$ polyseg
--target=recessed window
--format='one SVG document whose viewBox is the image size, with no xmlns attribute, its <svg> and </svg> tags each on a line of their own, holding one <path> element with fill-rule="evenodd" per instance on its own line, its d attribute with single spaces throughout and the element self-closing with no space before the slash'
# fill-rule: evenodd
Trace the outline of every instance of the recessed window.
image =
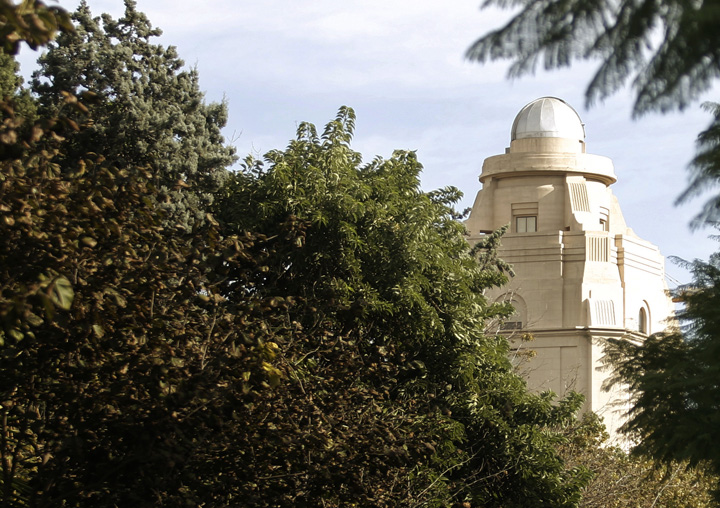
<svg viewBox="0 0 720 508">
<path fill-rule="evenodd" d="M 508 319 L 500 324 L 500 331 L 510 334 L 525 329 L 527 324 L 527 305 L 518 294 L 504 294 L 496 300 L 496 303 L 510 303 L 514 309 L 514 313 L 506 318 Z"/>
<path fill-rule="evenodd" d="M 523 328 L 522 323 L 521 321 L 507 321 L 503 323 L 502 322 L 500 329 L 503 331 L 516 330 L 520 330 Z"/>
<path fill-rule="evenodd" d="M 520 233 L 537 232 L 538 202 L 521 202 L 519 203 L 512 203 L 511 206 L 512 222 L 513 232 Z"/>
<path fill-rule="evenodd" d="M 648 318 L 647 313 L 644 307 L 641 307 L 638 314 L 638 331 L 643 334 L 648 334 Z"/>
<path fill-rule="evenodd" d="M 516 217 L 516 232 L 520 233 L 537 232 L 537 216 L 522 216 L 520 217 Z"/>
</svg>

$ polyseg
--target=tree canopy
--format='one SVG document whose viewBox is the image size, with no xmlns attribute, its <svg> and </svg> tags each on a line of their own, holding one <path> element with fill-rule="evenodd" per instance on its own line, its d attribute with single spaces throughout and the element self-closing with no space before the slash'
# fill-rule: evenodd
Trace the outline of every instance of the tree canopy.
<svg viewBox="0 0 720 508">
<path fill-rule="evenodd" d="M 613 347 L 608 352 L 608 361 L 614 368 L 614 382 L 628 383 L 634 395 L 634 403 L 629 413 L 629 419 L 623 430 L 638 438 L 637 450 L 667 460 L 683 460 L 695 465 L 704 460 L 716 473 L 720 473 L 720 448 L 718 444 L 720 424 L 720 387 L 717 381 L 720 377 L 720 311 L 720 253 L 714 253 L 707 262 L 699 260 L 687 264 L 693 275 L 693 282 L 676 290 L 676 296 L 684 305 L 677 317 L 683 326 L 679 329 L 649 337 L 644 343 L 638 344 L 612 340 Z"/>
<path fill-rule="evenodd" d="M 503 275 L 477 263 L 450 206 L 458 194 L 451 189 L 428 194 L 418 190 L 419 165 L 410 151 L 364 165 L 349 146 L 353 113 L 345 108 L 320 138 L 307 123 L 287 151 L 268 154 L 269 169 L 254 164 L 233 179 L 217 207 L 222 222 L 198 221 L 193 228 L 166 228 L 148 169 L 116 165 L 98 154 L 87 154 L 72 173 L 55 163 L 69 137 L 56 129 L 3 163 L 0 265 L 4 282 L 0 303 L 2 324 L 2 500 L 10 506 L 106 506 L 166 504 L 293 506 L 323 502 L 328 506 L 442 506 L 453 502 L 497 506 L 573 506 L 587 477 L 582 468 L 566 470 L 554 447 L 560 438 L 553 427 L 571 420 L 581 401 L 575 397 L 553 406 L 551 396 L 532 396 L 509 366 L 505 339 L 482 334 L 483 319 L 497 311 L 482 298 L 482 287 L 503 281 Z"/>
<path fill-rule="evenodd" d="M 247 472 L 264 478 L 263 468 L 282 470 L 285 474 L 264 484 L 254 480 L 260 499 L 270 497 L 267 490 L 290 480 L 304 486 L 293 493 L 314 494 L 287 500 L 302 504 L 321 499 L 329 505 L 445 506 L 455 503 L 484 506 L 573 506 L 587 477 L 583 468 L 567 470 L 553 448 L 559 436 L 553 428 L 572 419 L 582 400 L 575 396 L 554 405 L 552 395 L 532 395 L 509 364 L 507 340 L 483 332 L 485 320 L 509 309 L 487 304 L 482 289 L 505 282 L 507 276 L 496 268 L 493 247 L 499 235 L 492 235 L 473 252 L 452 205 L 460 196 L 455 188 L 426 192 L 419 189 L 419 164 L 413 152 L 396 151 L 390 159 L 377 158 L 366 164 L 350 146 L 355 118 L 351 109 L 344 107 L 319 135 L 312 124 L 303 123 L 286 150 L 267 153 L 265 163 L 248 158 L 242 171 L 234 176 L 220 205 L 220 220 L 236 231 L 256 230 L 275 238 L 287 238 L 287 224 L 302 224 L 303 236 L 294 239 L 295 247 L 276 250 L 263 285 L 255 289 L 297 300 L 289 314 L 307 331 L 322 332 L 324 338 L 281 348 L 292 397 L 277 393 L 288 412 L 272 420 L 272 425 L 298 437 L 284 441 L 283 452 L 265 453 L 266 461 L 247 466 Z M 305 421 L 309 403 L 319 427 L 300 432 L 291 423 Z M 310 458 L 303 453 L 309 439 L 327 443 Z M 316 470 L 317 460 L 324 465 L 321 474 Z"/>
<path fill-rule="evenodd" d="M 54 114 L 44 108 L 39 119 L 16 106 L 29 96 L 17 90 L 16 63 L 3 55 L 3 85 L 8 89 L 0 108 L 3 121 L 0 130 L 0 280 L 0 503 L 4 506 L 37 506 L 228 505 L 228 490 L 218 486 L 234 478 L 222 476 L 222 456 L 234 434 L 221 431 L 238 418 L 234 411 L 243 405 L 237 398 L 268 389 L 277 379 L 272 341 L 296 333 L 281 313 L 286 303 L 248 294 L 241 302 L 225 303 L 221 287 L 230 283 L 248 286 L 263 271 L 262 260 L 271 250 L 259 234 L 222 235 L 212 216 L 190 214 L 184 224 L 168 227 L 169 209 L 163 205 L 165 191 L 157 185 L 157 166 L 140 161 L 132 163 L 109 150 L 109 157 L 76 141 L 91 124 L 77 119 L 92 118 L 94 106 L 102 113 L 104 104 L 81 90 L 60 93 Z"/>
<path fill-rule="evenodd" d="M 232 267 L 234 284 L 258 271 L 262 254 L 253 254 L 254 236 L 221 238 L 211 225 L 186 234 L 164 227 L 148 186 L 151 176 L 145 169 L 117 168 L 100 156 L 84 158 L 72 174 L 60 172 L 54 160 L 63 143 L 2 164 L 2 209 L 0 263 L 3 283 L 0 306 L 3 328 L 0 334 L 0 382 L 2 426 L 2 499 L 4 506 L 98 506 L 149 505 L 154 500 L 172 505 L 207 502 L 214 497 L 206 491 L 213 461 L 203 460 L 224 444 L 223 423 L 240 404 L 236 397 L 267 379 L 265 364 L 273 352 L 261 341 L 271 327 L 276 341 L 282 334 L 271 316 L 278 311 L 250 295 L 243 302 L 220 306 L 224 271 Z"/>
<path fill-rule="evenodd" d="M 2 423 L 0 496 L 7 506 L 249 505 L 404 506 L 484 505 L 489 506 L 574 506 L 588 477 L 582 467 L 568 469 L 556 452 L 557 426 L 571 420 L 581 401 L 574 396 L 553 405 L 553 395 L 531 395 L 508 361 L 506 340 L 482 333 L 485 320 L 508 311 L 487 304 L 481 290 L 506 279 L 493 251 L 499 232 L 471 251 L 452 205 L 460 195 L 454 188 L 428 193 L 419 189 L 420 165 L 412 151 L 364 164 L 350 147 L 355 113 L 344 107 L 321 135 L 305 123 L 287 149 L 268 153 L 265 164 L 250 160 L 240 173 L 214 181 L 231 152 L 220 144 L 218 117 L 202 105 L 193 74 L 184 74 L 174 53 L 146 43 L 156 32 L 129 1 L 124 19 L 93 19 L 84 3 L 76 15 L 76 33 L 64 34 L 45 56 L 33 85 L 40 105 L 38 122 L 24 130 L 12 102 L 4 103 L 0 195 L 1 343 L 0 415 Z M 180 159 L 191 148 L 211 147 L 195 174 Z M 187 196 L 214 191 L 219 200 L 207 199 L 196 210 Z M 178 97 L 162 95 L 183 80 L 191 87 Z M 156 123 L 152 105 L 172 114 Z"/>
<path fill-rule="evenodd" d="M 225 144 L 221 131 L 227 121 L 227 107 L 221 103 L 206 104 L 198 83 L 198 73 L 194 69 L 186 70 L 174 47 L 164 47 L 153 42 L 163 32 L 152 25 L 145 15 L 137 10 L 134 0 L 125 0 L 125 14 L 116 21 L 108 15 L 93 17 L 85 1 L 73 15 L 75 30 L 60 34 L 39 59 L 40 69 L 33 74 L 32 89 L 45 116 L 59 115 L 65 103 L 65 94 L 96 96 L 91 122 L 85 114 L 67 114 L 84 128 L 70 139 L 63 151 L 61 164 L 71 168 L 88 152 L 100 153 L 119 164 L 149 168 L 153 176 L 153 183 L 162 194 L 161 207 L 169 212 L 170 220 L 188 226 L 209 211 L 214 195 L 221 187 L 227 175 L 227 169 L 235 160 L 234 149 Z"/>
</svg>

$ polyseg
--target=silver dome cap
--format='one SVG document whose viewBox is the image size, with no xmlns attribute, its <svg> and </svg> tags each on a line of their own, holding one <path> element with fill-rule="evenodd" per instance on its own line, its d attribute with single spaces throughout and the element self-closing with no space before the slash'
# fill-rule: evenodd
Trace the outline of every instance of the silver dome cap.
<svg viewBox="0 0 720 508">
<path fill-rule="evenodd" d="M 561 138 L 584 141 L 585 137 L 584 125 L 576 111 L 571 106 L 561 99 L 553 97 L 542 97 L 531 102 L 522 108 L 513 122 L 511 133 L 511 140 L 530 138 Z"/>
</svg>

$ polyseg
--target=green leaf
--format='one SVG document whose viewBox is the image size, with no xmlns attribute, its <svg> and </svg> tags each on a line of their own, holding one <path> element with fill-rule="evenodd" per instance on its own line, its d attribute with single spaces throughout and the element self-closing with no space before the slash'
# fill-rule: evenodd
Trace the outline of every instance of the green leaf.
<svg viewBox="0 0 720 508">
<path fill-rule="evenodd" d="M 73 288 L 69 280 L 63 276 L 59 276 L 52 283 L 50 295 L 52 302 L 58 307 L 64 310 L 70 310 L 74 298 L 74 293 Z"/>
<path fill-rule="evenodd" d="M 43 324 L 43 319 L 37 315 L 29 311 L 26 318 L 28 323 L 32 326 L 39 326 Z"/>
<path fill-rule="evenodd" d="M 97 245 L 97 241 L 93 238 L 88 236 L 86 236 L 81 239 L 81 243 L 86 246 L 92 248 L 96 246 Z"/>
</svg>

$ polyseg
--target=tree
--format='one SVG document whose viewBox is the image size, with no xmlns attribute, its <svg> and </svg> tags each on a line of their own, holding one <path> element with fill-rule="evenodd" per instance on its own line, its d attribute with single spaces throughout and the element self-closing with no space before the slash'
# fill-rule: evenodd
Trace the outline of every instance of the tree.
<svg viewBox="0 0 720 508">
<path fill-rule="evenodd" d="M 273 343 L 298 334 L 283 317 L 285 302 L 249 294 L 230 305 L 220 295 L 227 284 L 251 287 L 262 270 L 262 260 L 273 250 L 261 236 L 246 232 L 240 237 L 221 235 L 211 216 L 189 222 L 189 227 L 166 227 L 167 212 L 156 204 L 161 196 L 147 167 L 107 158 L 93 150 L 82 154 L 73 137 L 83 127 L 71 118 L 86 117 L 93 105 L 66 91 L 57 109 L 67 116 L 42 116 L 34 125 L 13 102 L 15 61 L 5 58 L 7 97 L 0 104 L 0 238 L 0 445 L 0 506 L 43 506 L 228 505 L 238 502 L 232 498 L 233 479 L 216 474 L 242 420 L 237 415 L 247 400 L 278 382 Z M 24 34 L 22 23 L 13 17 L 5 27 L 8 34 Z M 37 4 L 25 2 L 25 16 Z M 69 163 L 68 151 L 74 151 L 74 164 Z"/>
<path fill-rule="evenodd" d="M 585 95 L 589 103 L 613 93 L 630 78 L 636 95 L 634 114 L 684 108 L 710 87 L 720 75 L 720 40 L 716 27 L 720 13 L 715 2 L 656 1 L 584 2 L 580 0 L 526 0 L 518 3 L 523 7 L 505 26 L 482 37 L 468 51 L 468 58 L 481 61 L 498 58 L 514 58 L 511 74 L 519 75 L 533 70 L 541 57 L 546 68 L 566 67 L 578 58 L 597 58 L 602 62 Z M 720 392 L 718 388 L 720 337 L 717 288 L 720 258 L 716 252 L 707 263 L 697 260 L 688 264 L 694 276 L 693 282 L 677 291 L 676 296 L 685 306 L 677 317 L 686 324 L 682 329 L 654 336 L 639 344 L 612 340 L 608 358 L 615 371 L 615 382 L 628 383 L 635 402 L 624 430 L 638 440 L 637 450 L 663 460 L 688 460 L 692 465 L 706 459 L 716 472 L 720 471 L 720 450 L 717 433 L 720 414 Z M 698 136 L 698 152 L 691 164 L 692 183 L 679 199 L 683 200 L 709 189 L 716 189 L 720 178 L 720 107 L 708 105 L 714 116 L 712 124 Z M 717 224 L 720 217 L 720 197 L 716 194 L 709 199 L 696 219 L 695 225 Z M 507 6 L 509 2 L 490 0 L 485 5 Z"/>
<path fill-rule="evenodd" d="M 418 189 L 419 164 L 409 152 L 358 169 L 359 157 L 348 148 L 351 112 L 345 110 L 323 139 L 299 139 L 286 154 L 275 152 L 272 170 L 238 175 L 222 203 L 229 217 L 243 209 L 272 235 L 255 235 L 236 222 L 195 224 L 190 228 L 167 228 L 153 198 L 156 191 L 145 168 L 118 167 L 98 154 L 87 154 L 72 173 L 59 165 L 73 124 L 59 122 L 38 141 L 24 144 L 20 157 L 2 161 L 0 244 L 2 346 L 0 358 L 2 500 L 7 506 L 51 506 L 204 505 L 291 506 L 324 502 L 328 506 L 440 506 L 455 502 L 500 506 L 572 506 L 585 479 L 582 470 L 566 470 L 553 449 L 557 437 L 549 428 L 572 417 L 580 402 L 573 398 L 553 407 L 550 397 L 531 396 L 509 367 L 506 341 L 481 334 L 483 318 L 492 313 L 478 287 L 503 278 L 478 266 L 448 205 L 456 196 L 453 191 L 425 194 Z M 285 214 L 294 197 L 303 200 L 284 221 L 273 220 Z M 259 194 L 267 196 L 266 214 L 260 214 Z M 74 97 L 67 97 L 67 106 L 83 109 Z M 376 272 L 397 257 L 392 271 Z M 287 178 L 298 184 L 291 193 Z"/>
<path fill-rule="evenodd" d="M 306 341 L 279 346 L 284 383 L 250 415 L 249 429 L 258 429 L 237 467 L 246 473 L 243 498 L 249 506 L 290 506 L 322 503 L 326 506 L 575 506 L 587 477 L 583 468 L 566 469 L 554 450 L 561 437 L 551 429 L 572 419 L 582 400 L 575 395 L 554 405 L 552 394 L 532 395 L 510 366 L 506 339 L 482 333 L 486 320 L 509 309 L 488 304 L 482 290 L 507 280 L 491 248 L 500 235 L 492 235 L 472 252 L 452 204 L 460 197 L 456 188 L 424 193 L 419 187 L 420 165 L 413 152 L 397 151 L 388 160 L 377 158 L 367 164 L 350 146 L 355 118 L 351 109 L 344 107 L 319 136 L 312 124 L 302 123 L 286 150 L 267 153 L 264 163 L 250 158 L 231 181 L 221 202 L 219 218 L 231 231 L 260 230 L 269 238 L 288 239 L 287 227 L 299 223 L 303 233 L 273 251 L 264 280 L 251 291 L 296 300 L 288 315 L 308 333 Z M 241 298 L 249 288 L 239 286 L 227 299 Z"/>
<path fill-rule="evenodd" d="M 39 59 L 40 69 L 34 74 L 32 86 L 45 116 L 56 116 L 62 109 L 66 92 L 79 97 L 84 92 L 96 93 L 99 102 L 93 109 L 92 122 L 83 114 L 72 116 L 84 128 L 73 136 L 63 151 L 63 167 L 73 168 L 88 151 L 99 153 L 119 164 L 150 168 L 154 183 L 159 190 L 161 207 L 170 213 L 171 222 L 187 225 L 204 216 L 227 175 L 227 167 L 235 161 L 234 149 L 225 145 L 220 130 L 226 124 L 227 110 L 225 104 L 206 104 L 198 85 L 197 70 L 183 70 L 183 64 L 174 47 L 165 48 L 152 42 L 163 32 L 153 27 L 145 15 L 137 11 L 135 1 L 127 0 L 124 16 L 114 21 L 108 14 L 94 19 L 87 4 L 83 1 L 73 16 L 75 30 L 61 35 L 49 45 L 47 53 Z"/>
<path fill-rule="evenodd" d="M 582 418 L 564 427 L 563 432 L 567 439 L 558 447 L 560 454 L 569 466 L 582 465 L 592 472 L 593 478 L 583 490 L 580 508 L 634 508 L 651 506 L 669 508 L 691 507 L 695 508 L 716 506 L 712 493 L 718 479 L 703 467 L 688 467 L 687 463 L 673 461 L 664 463 L 630 455 L 624 450 L 609 443 L 605 428 L 598 416 L 587 412 Z"/>
<path fill-rule="evenodd" d="M 48 62 L 72 45 L 72 57 L 65 60 L 71 76 L 79 68 L 96 80 L 62 90 L 63 66 L 56 64 L 45 85 L 35 83 L 42 102 L 41 119 L 23 135 L 12 107 L 1 108 L 0 221 L 0 456 L 2 504 L 38 506 L 295 506 L 323 504 L 327 506 L 574 506 L 589 475 L 582 467 L 568 468 L 554 448 L 563 439 L 557 427 L 572 420 L 582 401 L 577 395 L 555 402 L 552 394 L 531 395 L 507 360 L 508 344 L 503 338 L 483 333 L 484 320 L 509 312 L 506 307 L 487 304 L 482 289 L 505 281 L 504 265 L 493 255 L 499 232 L 471 251 L 452 205 L 460 195 L 454 188 L 428 193 L 419 190 L 419 164 L 413 152 L 397 152 L 389 159 L 364 164 L 350 146 L 355 115 L 345 107 L 320 137 L 308 123 L 286 150 L 268 153 L 266 166 L 252 161 L 223 188 L 220 202 L 204 201 L 201 214 L 181 208 L 193 204 L 174 178 L 182 177 L 200 193 L 215 187 L 212 178 L 182 172 L 172 143 L 153 145 L 156 133 L 135 122 L 153 96 L 152 82 L 138 71 L 144 89 L 111 88 L 115 82 L 132 86 L 125 73 L 92 76 L 93 66 L 81 67 L 97 52 L 112 62 L 114 41 L 149 27 L 130 2 L 124 19 L 102 21 L 106 42 L 84 6 L 80 8 L 78 30 L 87 40 L 52 48 Z M 107 132 L 127 135 L 135 125 L 137 138 L 113 147 Z M 190 93 L 177 104 L 195 108 L 197 96 Z"/>
<path fill-rule="evenodd" d="M 56 163 L 68 138 L 60 130 L 40 144 L 30 145 L 20 158 L 3 160 L 0 181 L 0 236 L 0 272 L 3 283 L 0 293 L 0 423 L 1 493 L 2 506 L 113 506 L 202 503 L 230 504 L 229 491 L 213 473 L 242 419 L 233 416 L 255 391 L 262 392 L 274 378 L 272 343 L 293 334 L 282 315 L 283 302 L 270 302 L 250 294 L 228 305 L 220 295 L 227 283 L 251 285 L 269 248 L 260 237 L 247 233 L 241 237 L 221 236 L 215 224 L 195 225 L 189 230 L 164 227 L 146 168 L 117 167 L 98 154 L 88 154 L 71 174 Z"/>
<path fill-rule="evenodd" d="M 707 263 L 699 260 L 687 264 L 693 275 L 693 282 L 676 290 L 676 297 L 685 305 L 676 317 L 685 325 L 681 329 L 649 337 L 643 344 L 613 341 L 608 353 L 608 361 L 615 369 L 613 382 L 628 382 L 636 401 L 628 414 L 630 418 L 623 429 L 639 439 L 637 450 L 667 460 L 689 461 L 692 466 L 705 460 L 717 475 L 720 471 L 720 447 L 717 441 L 720 422 L 720 388 L 717 381 L 720 375 L 720 365 L 717 360 L 720 353 L 720 315 L 718 311 L 720 300 L 720 253 L 714 253 Z"/>
</svg>

